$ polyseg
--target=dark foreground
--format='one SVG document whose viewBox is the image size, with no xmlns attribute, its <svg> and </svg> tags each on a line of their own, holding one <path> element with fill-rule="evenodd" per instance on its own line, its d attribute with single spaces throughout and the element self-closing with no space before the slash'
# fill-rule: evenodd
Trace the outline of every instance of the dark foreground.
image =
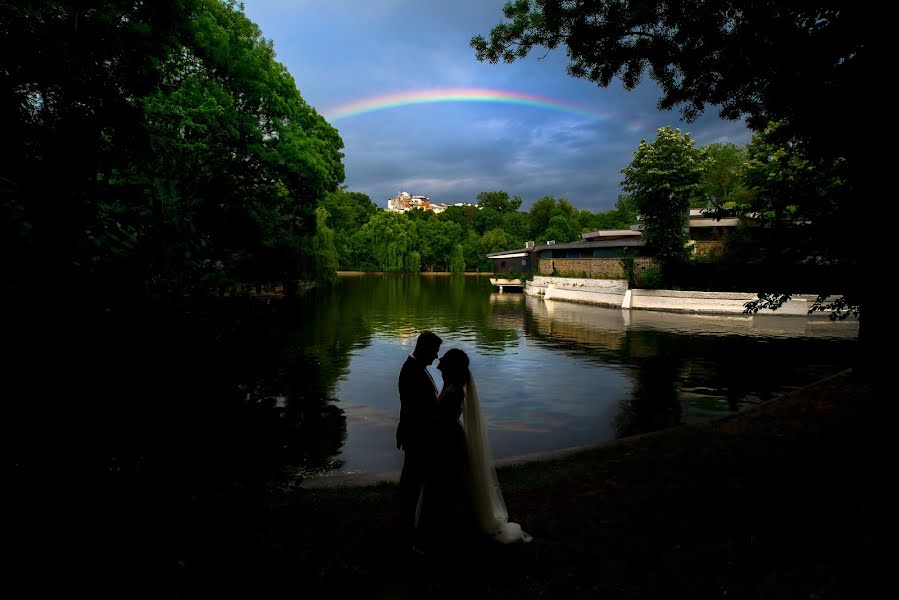
<svg viewBox="0 0 899 600">
<path fill-rule="evenodd" d="M 895 389 L 863 384 L 844 374 L 725 421 L 665 431 L 558 460 L 506 468 L 499 473 L 510 515 L 535 537 L 531 544 L 509 547 L 478 546 L 422 556 L 412 555 L 396 541 L 396 487 L 392 484 L 335 490 L 271 489 L 264 493 L 238 487 L 174 499 L 143 477 L 110 475 L 83 486 L 49 488 L 14 476 L 7 478 L 4 499 L 5 537 L 16 557 L 6 566 L 27 588 L 29 597 L 41 597 L 52 589 L 80 590 L 92 597 L 406 598 L 421 597 L 776 598 L 895 598 L 899 587 L 899 498 L 894 481 L 897 431 Z M 37 489 L 52 497 L 34 497 Z"/>
</svg>

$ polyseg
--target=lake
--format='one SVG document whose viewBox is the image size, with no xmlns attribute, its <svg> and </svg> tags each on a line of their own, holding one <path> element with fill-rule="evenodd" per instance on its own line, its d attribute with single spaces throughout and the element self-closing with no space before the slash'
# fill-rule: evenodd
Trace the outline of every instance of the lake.
<svg viewBox="0 0 899 600">
<path fill-rule="evenodd" d="M 272 395 L 274 406 L 289 413 L 291 403 L 308 402 L 304 395 L 319 395 L 320 419 L 326 431 L 316 453 L 305 453 L 303 461 L 288 468 L 304 476 L 398 471 L 404 454 L 396 449 L 394 435 L 399 412 L 397 376 L 421 329 L 431 329 L 445 340 L 440 352 L 459 347 L 469 354 L 496 459 L 607 441 L 739 411 L 847 368 L 858 334 L 858 321 L 833 322 L 822 317 L 758 316 L 709 316 L 615 309 L 552 301 L 516 293 L 499 293 L 484 276 L 386 274 L 344 275 L 333 290 L 311 293 L 302 300 L 303 326 L 290 333 L 292 364 L 305 365 L 303 393 Z M 440 385 L 436 364 L 429 369 Z"/>
</svg>

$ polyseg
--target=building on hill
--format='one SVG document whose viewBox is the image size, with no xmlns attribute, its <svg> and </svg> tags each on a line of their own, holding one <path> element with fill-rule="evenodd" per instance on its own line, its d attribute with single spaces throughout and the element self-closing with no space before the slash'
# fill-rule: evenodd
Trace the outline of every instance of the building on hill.
<svg viewBox="0 0 899 600">
<path fill-rule="evenodd" d="M 452 204 L 431 202 L 429 197 L 421 195 L 411 195 L 406 192 L 401 192 L 396 197 L 390 198 L 387 202 L 387 211 L 396 212 L 406 212 L 410 210 L 417 209 L 431 211 L 437 214 L 441 213 L 451 206 L 461 207 L 466 206 L 476 206 L 478 205 L 460 202 Z"/>
</svg>

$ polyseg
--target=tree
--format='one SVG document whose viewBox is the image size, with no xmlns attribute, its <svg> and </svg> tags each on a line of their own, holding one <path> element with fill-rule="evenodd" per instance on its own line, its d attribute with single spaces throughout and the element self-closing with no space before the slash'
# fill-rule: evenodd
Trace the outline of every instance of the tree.
<svg viewBox="0 0 899 600">
<path fill-rule="evenodd" d="M 510 246 L 510 242 L 508 234 L 500 228 L 495 228 L 485 233 L 481 239 L 481 245 L 482 253 L 486 254 L 508 250 Z"/>
<path fill-rule="evenodd" d="M 745 181 L 750 193 L 744 204 L 737 207 L 737 212 L 751 213 L 765 235 L 762 240 L 757 240 L 753 252 L 755 261 L 763 262 L 771 272 L 788 271 L 794 265 L 821 267 L 823 271 L 820 284 L 822 295 L 851 293 L 860 266 L 854 257 L 852 245 L 859 241 L 844 226 L 852 220 L 854 210 L 847 197 L 850 191 L 847 182 L 847 165 L 844 159 L 833 160 L 806 155 L 803 144 L 784 140 L 779 134 L 780 124 L 775 123 L 754 136 L 747 148 L 747 163 Z M 777 305 L 784 300 L 782 293 L 762 295 L 761 301 L 750 305 L 752 309 Z M 836 308 L 853 312 L 856 308 L 845 303 L 848 299 L 844 296 Z M 814 309 L 825 304 L 819 300 Z"/>
<path fill-rule="evenodd" d="M 749 193 L 744 182 L 747 166 L 746 148 L 732 144 L 713 143 L 701 148 L 706 158 L 701 181 L 702 195 L 697 197 L 691 205 L 695 208 L 727 207 L 747 203 Z"/>
<path fill-rule="evenodd" d="M 202 254 L 246 278 L 311 278 L 316 260 L 304 251 L 316 227 L 314 210 L 320 199 L 343 181 L 342 143 L 336 131 L 302 99 L 286 67 L 275 61 L 273 44 L 263 38 L 257 25 L 248 19 L 234 1 L 205 0 L 200 2 L 178 49 L 167 57 L 162 85 L 143 100 L 153 160 L 131 166 L 126 179 L 148 188 L 150 200 L 160 207 L 154 226 L 170 235 L 184 221 L 207 235 Z M 116 212 L 120 220 L 133 220 L 134 207 L 141 216 L 144 207 L 123 199 Z M 192 238 L 192 228 L 180 234 Z"/>
<path fill-rule="evenodd" d="M 358 241 L 368 246 L 375 268 L 382 271 L 394 272 L 399 271 L 418 271 L 421 256 L 417 249 L 419 245 L 416 223 L 408 219 L 404 214 L 385 211 L 380 211 L 371 217 L 369 221 L 358 231 Z"/>
<path fill-rule="evenodd" d="M 585 210 L 580 212 L 580 220 L 583 232 L 588 231 L 594 231 L 602 229 L 627 229 L 637 222 L 637 211 L 631 198 L 626 195 L 620 195 L 616 203 L 616 208 L 605 212 L 592 214 Z"/>
<path fill-rule="evenodd" d="M 521 198 L 517 196 L 510 198 L 508 193 L 504 191 L 495 191 L 491 192 L 482 192 L 477 195 L 477 203 L 479 207 L 485 208 L 489 207 L 501 213 L 513 212 L 518 210 L 522 202 Z"/>
<path fill-rule="evenodd" d="M 333 283 L 336 279 L 336 273 L 338 266 L 338 255 L 335 243 L 334 231 L 327 226 L 328 212 L 324 207 L 315 208 L 316 222 L 316 230 L 312 240 L 312 247 L 315 259 L 315 280 L 324 283 Z"/>
<path fill-rule="evenodd" d="M 338 253 L 339 264 L 342 269 L 355 264 L 353 260 L 350 241 L 353 235 L 367 222 L 370 217 L 380 210 L 374 202 L 366 194 L 350 191 L 343 188 L 325 195 L 319 204 L 329 212 L 328 224 L 334 232 L 336 249 Z"/>
<path fill-rule="evenodd" d="M 464 209 L 469 207 L 450 206 L 444 211 L 438 215 L 438 219 L 450 221 L 458 224 L 466 231 L 473 227 L 473 226 L 477 216 L 475 213 L 472 219 L 468 219 L 470 218 Z"/>
<path fill-rule="evenodd" d="M 97 236 L 98 205 L 109 201 L 109 182 L 96 178 L 100 168 L 121 170 L 147 154 L 147 143 L 139 100 L 158 86 L 163 74 L 161 67 L 173 43 L 183 35 L 184 15 L 196 3 L 165 0 L 155 3 L 138 3 L 127 0 L 75 3 L 53 0 L 47 2 L 9 4 L 0 11 L 0 108 L 4 117 L 4 134 L 0 149 L 0 210 L 4 215 L 2 232 L 5 281 L 11 299 L 28 288 L 38 285 L 50 296 L 64 291 L 71 297 L 100 286 L 97 264 L 127 263 L 135 251 L 136 236 L 130 227 L 108 223 L 110 236 Z M 143 284 L 120 270 L 117 284 L 129 291 Z"/>
<path fill-rule="evenodd" d="M 485 270 L 489 270 L 491 266 L 490 260 L 486 259 L 485 252 L 481 243 L 481 239 L 474 230 L 469 230 L 462 241 L 463 257 L 466 267 L 471 268 L 477 268 Z"/>
<path fill-rule="evenodd" d="M 784 123 L 778 135 L 804 147 L 804 155 L 832 161 L 846 159 L 847 187 L 846 201 L 857 206 L 878 202 L 879 217 L 892 221 L 893 204 L 878 201 L 886 195 L 882 175 L 890 169 L 878 139 L 882 115 L 888 114 L 885 95 L 867 92 L 888 70 L 889 19 L 873 19 L 865 3 L 832 0 L 824 3 L 719 0 L 691 3 L 666 0 L 624 1 L 517 0 L 504 6 L 506 21 L 492 28 L 488 40 L 479 35 L 470 40 L 479 60 L 511 62 L 527 55 L 536 45 L 552 50 L 562 45 L 567 47 L 570 74 L 607 87 L 616 78 L 628 89 L 636 87 L 646 70 L 660 87 L 659 109 L 681 108 L 685 119 L 692 120 L 712 104 L 724 119 L 744 119 L 756 132 L 775 121 Z M 884 361 L 877 348 L 889 342 L 890 301 L 876 291 L 876 257 L 890 254 L 887 236 L 862 235 L 866 216 L 857 210 L 845 224 L 846 234 L 858 243 L 847 244 L 851 257 L 866 272 L 850 297 L 861 306 L 860 352 L 856 367 Z"/>
<path fill-rule="evenodd" d="M 461 244 L 458 243 L 453 246 L 448 262 L 448 270 L 454 273 L 461 273 L 465 271 L 466 264 L 464 258 L 464 251 Z"/>
<path fill-rule="evenodd" d="M 527 213 L 515 211 L 503 214 L 502 229 L 508 233 L 513 247 L 523 247 L 528 238 L 530 224 Z"/>
<path fill-rule="evenodd" d="M 537 239 L 542 242 L 553 240 L 557 243 L 566 243 L 576 241 L 580 236 L 572 230 L 568 221 L 563 214 L 557 214 L 550 219 L 547 230 Z"/>
<path fill-rule="evenodd" d="M 2 200 L 20 220 L 15 229 L 26 234 L 13 259 L 64 280 L 63 289 L 125 297 L 188 287 L 217 270 L 245 280 L 311 278 L 316 267 L 311 251 L 316 225 L 314 209 L 324 194 L 337 188 L 343 178 L 342 143 L 337 132 L 303 100 L 286 68 L 274 60 L 274 47 L 234 1 L 189 0 L 153 3 L 88 1 L 83 3 L 43 2 L 1 12 L 0 103 L 7 118 L 0 177 L 10 191 Z"/>
<path fill-rule="evenodd" d="M 492 229 L 502 227 L 503 221 L 503 214 L 491 207 L 487 207 L 478 211 L 477 218 L 475 224 L 475 229 L 483 235 L 486 232 Z"/>
<path fill-rule="evenodd" d="M 534 202 L 528 214 L 530 223 L 530 239 L 535 240 L 544 233 L 548 226 L 551 218 L 557 208 L 557 202 L 555 198 L 551 196 L 545 196 Z"/>
<path fill-rule="evenodd" d="M 435 264 L 443 263 L 445 272 L 449 270 L 448 265 L 462 235 L 462 228 L 455 222 L 435 218 L 419 223 L 418 232 L 420 259 L 426 271 L 433 271 Z"/>
<path fill-rule="evenodd" d="M 626 175 L 621 188 L 630 193 L 644 225 L 643 239 L 650 255 L 669 265 L 684 261 L 687 257 L 689 207 L 692 199 L 698 194 L 704 165 L 701 153 L 694 146 L 694 142 L 688 134 L 682 134 L 680 130 L 666 127 L 659 129 L 655 140 L 651 144 L 642 139 L 630 165 L 621 171 Z"/>
</svg>

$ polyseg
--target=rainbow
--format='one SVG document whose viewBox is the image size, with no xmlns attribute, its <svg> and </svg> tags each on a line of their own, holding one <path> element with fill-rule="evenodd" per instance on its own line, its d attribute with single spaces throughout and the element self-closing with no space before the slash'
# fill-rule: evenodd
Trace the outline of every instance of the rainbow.
<svg viewBox="0 0 899 600">
<path fill-rule="evenodd" d="M 412 91 L 368 97 L 344 103 L 323 111 L 323 116 L 331 122 L 377 111 L 412 105 L 454 102 L 473 102 L 496 103 L 534 107 L 565 112 L 576 115 L 593 119 L 609 120 L 621 123 L 633 130 L 643 130 L 648 129 L 643 123 L 606 112 L 591 107 L 557 99 L 526 93 L 477 88 L 447 88 Z"/>
</svg>

